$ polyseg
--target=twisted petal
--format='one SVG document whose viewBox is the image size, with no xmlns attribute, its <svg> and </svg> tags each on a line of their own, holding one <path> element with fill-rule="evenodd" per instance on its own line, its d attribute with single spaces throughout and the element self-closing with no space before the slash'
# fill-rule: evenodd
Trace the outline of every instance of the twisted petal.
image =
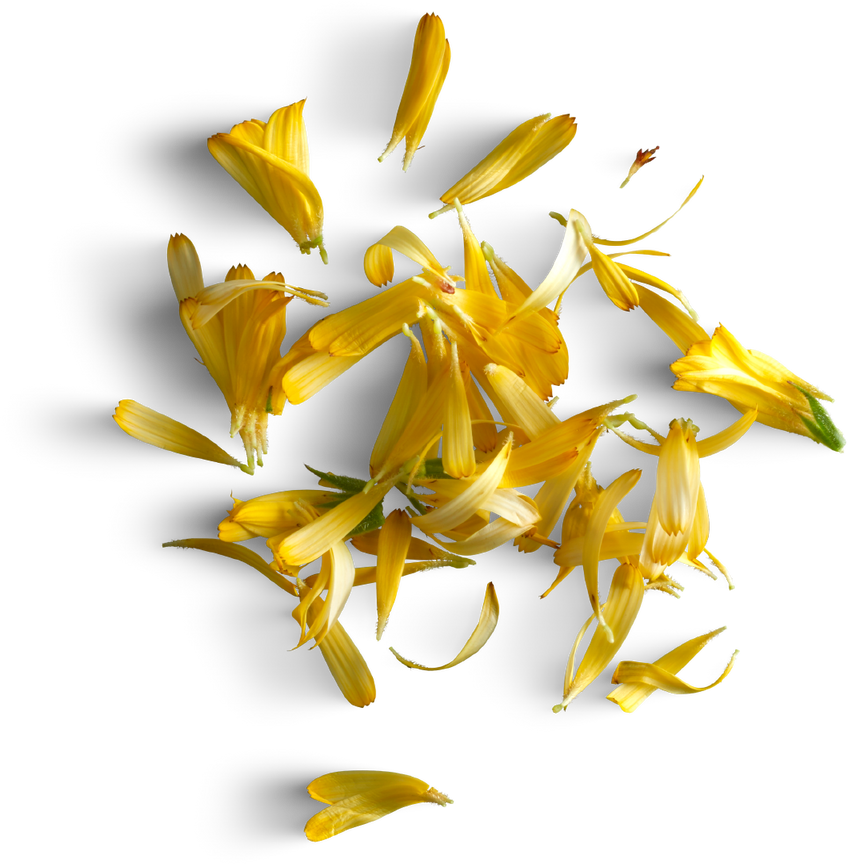
<svg viewBox="0 0 848 864">
<path fill-rule="evenodd" d="M 493 583 L 489 582 L 487 586 L 483 604 L 478 622 L 474 630 L 464 646 L 456 657 L 451 661 L 439 667 L 427 667 L 403 658 L 395 649 L 389 648 L 397 659 L 405 666 L 426 671 L 439 671 L 453 667 L 466 660 L 478 652 L 486 643 L 494 631 L 497 624 L 499 612 L 499 606 Z"/>
</svg>

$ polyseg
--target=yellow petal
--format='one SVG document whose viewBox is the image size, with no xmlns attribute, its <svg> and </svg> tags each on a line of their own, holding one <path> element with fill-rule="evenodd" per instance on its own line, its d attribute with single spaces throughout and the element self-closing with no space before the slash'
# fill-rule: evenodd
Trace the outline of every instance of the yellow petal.
<svg viewBox="0 0 848 864">
<path fill-rule="evenodd" d="M 392 251 L 390 247 L 378 243 L 367 248 L 364 259 L 364 269 L 367 277 L 371 283 L 379 287 L 386 285 L 394 279 L 394 261 Z"/>
<path fill-rule="evenodd" d="M 703 458 L 718 452 L 730 446 L 741 438 L 757 418 L 758 411 L 754 408 L 746 413 L 722 432 L 696 442 L 699 457 Z"/>
<path fill-rule="evenodd" d="M 687 311 L 694 322 L 698 321 L 698 315 L 692 307 L 685 295 L 677 289 L 662 280 L 647 273 L 622 263 L 618 265 L 622 272 L 629 280 L 646 284 L 670 294 L 681 303 Z M 634 286 L 638 292 L 638 286 Z"/>
<path fill-rule="evenodd" d="M 495 297 L 497 296 L 488 274 L 486 259 L 480 244 L 474 235 L 458 200 L 455 204 L 461 229 L 463 234 L 465 287 L 467 291 L 483 293 L 485 295 Z"/>
<path fill-rule="evenodd" d="M 357 707 L 366 707 L 376 699 L 376 690 L 373 677 L 363 657 L 341 624 L 337 622 L 318 645 L 320 651 L 335 681 L 348 702 Z M 311 606 L 308 614 L 312 614 L 313 608 L 317 616 L 322 610 L 322 601 L 318 597 Z"/>
<path fill-rule="evenodd" d="M 175 234 L 169 240 L 167 254 L 168 266 L 171 279 L 178 301 L 195 296 L 204 289 L 203 277 L 199 257 L 193 244 L 185 235 Z"/>
<path fill-rule="evenodd" d="M 690 640 L 674 649 L 657 660 L 653 665 L 671 674 L 676 674 L 686 665 L 716 636 L 723 632 L 726 628 L 722 627 L 708 633 Z M 643 683 L 629 683 L 620 685 L 608 695 L 607 699 L 616 703 L 627 713 L 631 713 L 643 703 L 657 688 L 649 684 Z"/>
<path fill-rule="evenodd" d="M 703 687 L 695 687 L 686 683 L 675 675 L 664 669 L 657 664 L 623 661 L 619 664 L 612 678 L 612 683 L 619 684 L 633 684 L 651 688 L 652 693 L 656 688 L 674 694 L 682 695 L 700 692 L 710 689 L 721 683 L 731 670 L 738 652 L 735 651 L 723 672 L 714 682 Z"/>
<path fill-rule="evenodd" d="M 465 490 L 446 504 L 431 511 L 425 515 L 414 517 L 412 523 L 425 533 L 432 534 L 455 528 L 483 507 L 485 503 L 497 488 L 507 464 L 512 444 L 512 436 L 510 436 L 498 454 L 491 461 L 485 470 L 470 483 Z"/>
<path fill-rule="evenodd" d="M 588 522 L 584 544 L 584 558 L 583 562 L 584 576 L 590 601 L 595 614 L 598 618 L 598 633 L 602 632 L 611 644 L 618 636 L 611 621 L 606 622 L 600 607 L 598 591 L 598 566 L 601 545 L 608 522 L 619 503 L 635 486 L 641 475 L 641 470 L 633 469 L 620 476 L 604 490 L 600 494 Z"/>
<path fill-rule="evenodd" d="M 604 292 L 617 307 L 625 311 L 629 311 L 639 304 L 639 296 L 637 288 L 627 277 L 622 267 L 608 256 L 599 250 L 592 243 L 589 247 L 593 270 Z"/>
<path fill-rule="evenodd" d="M 263 138 L 264 149 L 292 165 L 304 174 L 309 175 L 309 155 L 305 124 L 302 117 L 306 99 L 282 108 L 274 112 L 265 127 Z"/>
<path fill-rule="evenodd" d="M 636 284 L 636 289 L 638 293 L 639 306 L 674 343 L 685 354 L 693 344 L 709 339 L 707 332 L 688 315 L 683 312 L 671 303 L 644 286 Z"/>
<path fill-rule="evenodd" d="M 489 582 L 487 586 L 483 605 L 477 625 L 464 646 L 456 657 L 451 661 L 441 666 L 435 667 L 427 667 L 406 659 L 400 655 L 392 648 L 390 649 L 397 659 L 405 666 L 426 671 L 439 671 L 453 667 L 466 660 L 478 652 L 486 643 L 494 631 L 497 624 L 499 612 L 499 606 L 493 583 Z"/>
<path fill-rule="evenodd" d="M 414 40 L 410 67 L 399 106 L 391 138 L 385 150 L 378 158 L 380 162 L 395 149 L 402 139 L 414 129 L 413 137 L 420 141 L 447 72 L 450 56 L 445 37 L 444 25 L 438 15 L 426 14 L 419 21 Z M 414 154 L 415 146 L 410 149 L 408 142 L 403 171 L 407 170 Z M 419 125 L 415 125 L 421 114 L 425 115 Z M 448 51 L 447 62 L 443 62 Z"/>
<path fill-rule="evenodd" d="M 388 281 L 383 278 L 390 269 L 386 263 L 386 252 L 381 250 L 389 249 L 388 256 L 393 250 L 409 258 L 433 275 L 434 279 L 443 284 L 443 289 L 450 292 L 454 291 L 454 281 L 447 273 L 448 268 L 442 266 L 430 250 L 416 234 L 402 226 L 395 226 L 390 232 L 366 250 L 365 261 L 366 274 L 372 283 L 379 286 Z"/>
<path fill-rule="evenodd" d="M 504 404 L 511 416 L 532 441 L 547 430 L 557 427 L 560 421 L 547 404 L 516 374 L 504 366 L 490 364 L 485 367 L 486 378 Z"/>
<path fill-rule="evenodd" d="M 565 708 L 580 692 L 600 675 L 615 655 L 625 640 L 639 611 L 644 593 L 644 584 L 638 569 L 627 563 L 619 566 L 614 574 L 607 601 L 604 605 L 604 611 L 609 627 L 616 636 L 611 642 L 605 633 L 600 621 L 575 675 L 572 675 L 574 657 L 580 641 L 592 619 L 586 622 L 573 647 L 566 672 L 563 700 L 552 708 L 555 713 Z"/>
<path fill-rule="evenodd" d="M 476 468 L 471 420 L 465 386 L 460 368 L 456 342 L 451 344 L 451 365 L 445 412 L 443 443 L 443 463 L 445 472 L 454 477 L 461 478 L 474 475 Z"/>
<path fill-rule="evenodd" d="M 308 839 L 314 841 L 324 840 L 351 828 L 371 822 L 399 809 L 417 803 L 434 803 L 443 806 L 453 801 L 423 781 L 408 775 L 378 771 L 343 771 L 321 776 L 311 783 L 307 790 L 314 799 L 332 805 L 313 816 L 304 827 Z"/>
<path fill-rule="evenodd" d="M 376 579 L 377 611 L 378 615 L 377 630 L 377 641 L 381 638 L 396 598 L 407 555 L 411 537 L 411 524 L 408 516 L 403 510 L 394 510 L 389 515 L 380 531 L 377 554 Z"/>
<path fill-rule="evenodd" d="M 306 639 L 314 638 L 316 645 L 320 645 L 336 623 L 348 599 L 354 584 L 355 570 L 351 554 L 345 543 L 341 541 L 332 544 L 324 555 L 328 560 L 327 598 L 323 606 L 310 624 Z"/>
<path fill-rule="evenodd" d="M 254 551 L 246 547 L 212 538 L 192 538 L 162 543 L 163 547 L 187 548 L 196 549 L 240 561 L 252 567 L 292 596 L 298 596 L 296 588 L 281 574 L 273 569 Z"/>
<path fill-rule="evenodd" d="M 141 441 L 163 449 L 189 456 L 241 468 L 246 473 L 253 473 L 250 469 L 231 456 L 206 437 L 187 426 L 132 400 L 121 400 L 112 417 L 124 432 Z"/>
<path fill-rule="evenodd" d="M 362 359 L 362 355 L 334 357 L 326 351 L 318 351 L 293 364 L 283 375 L 283 388 L 288 399 L 294 404 L 299 404 L 310 398 Z"/>
<path fill-rule="evenodd" d="M 315 560 L 329 550 L 331 546 L 343 540 L 351 530 L 364 519 L 367 514 L 379 504 L 390 487 L 389 482 L 376 485 L 368 490 L 357 493 L 326 512 L 313 521 L 300 528 L 277 543 L 273 542 L 274 538 L 269 539 L 268 543 L 281 567 L 298 567 Z"/>
<path fill-rule="evenodd" d="M 657 472 L 657 490 L 654 498 L 659 525 L 670 535 L 689 531 L 694 517 L 700 485 L 700 469 L 697 443 L 695 439 L 697 428 L 688 420 L 675 420 L 670 423 L 669 433 L 660 450 Z"/>
<path fill-rule="evenodd" d="M 450 66 L 451 54 L 449 42 L 445 39 L 442 59 L 438 77 L 419 113 L 410 126 L 406 134 L 405 153 L 403 163 L 403 170 L 407 171 L 419 146 L 430 120 Z"/>
<path fill-rule="evenodd" d="M 644 539 L 644 533 L 630 533 L 645 529 L 647 522 L 627 522 L 625 523 L 609 524 L 603 536 L 598 554 L 599 560 L 607 560 L 615 558 L 626 558 L 639 555 Z M 583 565 L 583 558 L 584 536 L 580 535 L 564 541 L 556 551 L 554 557 L 555 563 L 562 568 L 572 568 Z"/>
</svg>

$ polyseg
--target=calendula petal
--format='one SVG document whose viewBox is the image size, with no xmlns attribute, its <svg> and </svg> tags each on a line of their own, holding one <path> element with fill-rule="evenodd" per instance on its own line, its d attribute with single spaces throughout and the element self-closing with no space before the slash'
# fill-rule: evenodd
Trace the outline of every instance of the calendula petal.
<svg viewBox="0 0 848 864">
<path fill-rule="evenodd" d="M 612 302 L 619 308 L 625 311 L 629 311 L 639 304 L 639 296 L 637 288 L 627 277 L 622 267 L 608 256 L 599 250 L 592 244 L 589 248 L 593 269 L 601 287 Z"/>
<path fill-rule="evenodd" d="M 497 297 L 496 293 L 490 279 L 484 254 L 480 244 L 474 234 L 458 200 L 455 204 L 459 221 L 463 236 L 465 287 L 467 291 L 481 293 L 488 296 Z"/>
<path fill-rule="evenodd" d="M 264 149 L 292 165 L 304 174 L 309 175 L 309 155 L 305 124 L 302 117 L 306 99 L 279 109 L 272 114 L 264 129 L 263 142 Z"/>
<path fill-rule="evenodd" d="M 693 344 L 709 339 L 707 332 L 688 315 L 666 300 L 645 286 L 636 284 L 636 289 L 638 293 L 639 306 L 674 343 L 685 354 Z"/>
<path fill-rule="evenodd" d="M 314 621 L 310 623 L 310 628 L 307 638 L 315 638 L 315 645 L 320 646 L 336 624 L 353 588 L 355 576 L 355 569 L 350 551 L 342 540 L 332 544 L 324 555 L 329 559 L 329 579 L 327 585 L 327 597 L 323 607 L 316 614 Z"/>
<path fill-rule="evenodd" d="M 489 383 L 497 393 L 516 422 L 532 441 L 544 432 L 557 426 L 560 421 L 544 401 L 517 375 L 506 367 L 494 364 L 486 365 L 484 372 Z"/>
<path fill-rule="evenodd" d="M 440 18 L 433 14 L 426 14 L 419 21 L 414 40 L 410 67 L 400 102 L 391 138 L 386 148 L 378 159 L 381 163 L 414 127 L 417 119 L 424 113 L 423 128 L 418 128 L 415 133 L 419 140 L 425 129 L 449 65 L 449 53 L 447 64 L 443 63 L 445 53 L 447 49 L 444 26 Z M 404 167 L 405 172 L 412 159 L 408 144 Z"/>
<path fill-rule="evenodd" d="M 370 282 L 378 287 L 382 287 L 392 281 L 394 276 L 394 261 L 392 251 L 390 247 L 378 243 L 370 246 L 366 251 L 364 258 L 364 268 L 366 275 Z"/>
<path fill-rule="evenodd" d="M 277 560 L 282 564 L 297 567 L 314 560 L 345 538 L 355 526 L 361 522 L 370 511 L 379 504 L 390 487 L 389 483 L 377 484 L 370 489 L 353 495 L 277 543 L 272 543 L 273 537 L 268 542 Z"/>
<path fill-rule="evenodd" d="M 160 448 L 192 457 L 237 467 L 250 473 L 249 469 L 205 436 L 185 425 L 132 400 L 121 400 L 115 410 L 113 418 L 123 431 L 136 439 Z"/>
<path fill-rule="evenodd" d="M 604 605 L 605 617 L 614 636 L 613 640 L 608 639 L 600 620 L 576 673 L 572 677 L 571 672 L 579 639 L 574 644 L 566 672 L 563 701 L 552 707 L 555 713 L 561 711 L 587 686 L 601 674 L 620 648 L 626 638 L 639 611 L 644 593 L 644 584 L 638 569 L 628 563 L 619 566 L 614 574 L 607 601 Z M 580 635 L 587 629 L 590 618 Z"/>
<path fill-rule="evenodd" d="M 340 690 L 349 703 L 357 707 L 366 707 L 376 699 L 376 691 L 374 679 L 363 657 L 339 621 L 332 628 L 318 645 L 320 651 L 330 671 Z M 322 610 L 322 600 L 317 598 L 307 614 L 319 614 Z"/>
<path fill-rule="evenodd" d="M 497 518 L 464 540 L 451 543 L 447 542 L 443 544 L 451 553 L 462 555 L 478 555 L 499 547 L 531 529 L 533 522 L 521 523 L 514 523 L 505 518 Z"/>
<path fill-rule="evenodd" d="M 289 401 L 295 404 L 302 403 L 318 392 L 362 359 L 362 355 L 336 357 L 332 356 L 326 351 L 317 351 L 291 366 L 283 376 L 283 388 Z"/>
<path fill-rule="evenodd" d="M 647 522 L 629 522 L 608 525 L 602 539 L 598 554 L 599 560 L 609 560 L 615 558 L 627 558 L 639 555 L 644 539 L 644 533 L 632 533 L 646 528 Z M 554 555 L 554 562 L 562 568 L 572 568 L 583 565 L 584 535 L 564 540 Z"/>
<path fill-rule="evenodd" d="M 686 297 L 683 293 L 664 281 L 652 275 L 628 265 L 621 263 L 618 266 L 626 278 L 635 282 L 643 283 L 650 286 L 666 292 L 677 299 L 684 307 L 693 321 L 697 322 L 698 316 Z"/>
<path fill-rule="evenodd" d="M 484 509 L 484 505 L 497 488 L 507 464 L 512 444 L 512 436 L 510 436 L 500 451 L 491 461 L 485 470 L 470 483 L 465 490 L 446 504 L 431 511 L 426 514 L 412 518 L 413 524 L 425 533 L 434 534 L 455 528 L 479 510 Z"/>
<path fill-rule="evenodd" d="M 669 434 L 660 449 L 657 471 L 657 489 L 655 497 L 656 510 L 659 523 L 666 532 L 673 535 L 688 531 L 692 523 L 700 485 L 700 467 L 696 435 L 697 429 L 689 420 L 674 420 L 670 425 Z"/>
<path fill-rule="evenodd" d="M 733 667 L 738 651 L 735 651 L 722 674 L 712 683 L 703 687 L 695 687 L 683 681 L 675 675 L 654 664 L 629 661 L 622 661 L 618 666 L 612 678 L 612 683 L 619 684 L 634 684 L 647 686 L 674 694 L 682 695 L 700 692 L 713 688 L 723 681 Z"/>
<path fill-rule="evenodd" d="M 489 582 L 487 586 L 483 604 L 478 622 L 471 635 L 464 646 L 454 659 L 444 665 L 436 667 L 428 667 L 403 658 L 395 649 L 390 648 L 395 657 L 405 666 L 426 671 L 439 671 L 453 667 L 466 660 L 478 652 L 486 643 L 494 631 L 497 624 L 499 613 L 499 605 L 493 583 Z"/>
<path fill-rule="evenodd" d="M 445 288 L 453 291 L 454 284 L 452 279 L 447 276 L 447 268 L 443 267 L 430 250 L 417 235 L 403 226 L 396 226 L 366 251 L 365 256 L 366 274 L 371 282 L 379 287 L 384 281 L 374 281 L 384 276 L 388 269 L 386 265 L 386 253 L 379 251 L 380 247 L 395 251 L 407 257 L 431 273 L 437 280 L 445 283 Z"/>
<path fill-rule="evenodd" d="M 693 561 L 698 558 L 705 549 L 709 536 L 709 517 L 703 485 L 701 484 L 699 489 L 696 508 L 689 537 L 688 548 L 688 557 Z"/>
<path fill-rule="evenodd" d="M 674 649 L 657 660 L 653 665 L 672 674 L 676 674 L 686 665 L 716 636 L 723 632 L 726 628 L 722 627 L 708 633 L 690 640 Z M 649 684 L 639 683 L 621 684 L 606 697 L 616 703 L 627 713 L 631 713 L 643 703 L 657 688 Z"/>
<path fill-rule="evenodd" d="M 451 344 L 451 367 L 445 410 L 443 442 L 443 463 L 445 472 L 456 478 L 469 477 L 475 473 L 476 465 L 471 420 L 465 385 L 460 367 L 456 343 Z"/>
<path fill-rule="evenodd" d="M 281 574 L 273 569 L 254 551 L 246 547 L 212 538 L 191 538 L 162 543 L 163 547 L 188 548 L 204 551 L 240 561 L 252 567 L 292 596 L 298 596 L 295 586 Z"/>
<path fill-rule="evenodd" d="M 199 257 L 193 244 L 185 235 L 175 234 L 169 240 L 167 255 L 169 273 L 178 301 L 195 296 L 203 290 L 204 286 L 202 271 Z"/>
<path fill-rule="evenodd" d="M 641 475 L 641 470 L 633 469 L 623 474 L 600 494 L 588 522 L 584 542 L 583 568 L 586 585 L 592 607 L 598 619 L 598 631 L 604 633 L 611 644 L 618 636 L 611 622 L 606 622 L 600 607 L 598 588 L 598 568 L 601 544 L 606 530 L 607 524 L 621 500 L 634 488 Z"/>
<path fill-rule="evenodd" d="M 268 494 L 244 501 L 234 499 L 234 506 L 227 517 L 218 525 L 219 539 L 228 542 L 239 542 L 258 536 L 268 538 L 304 525 L 307 521 L 296 505 L 301 502 L 317 508 L 333 500 L 335 496 L 333 492 L 318 490 L 293 490 Z"/>
<path fill-rule="evenodd" d="M 406 133 L 406 142 L 402 170 L 407 171 L 419 146 L 430 120 L 450 66 L 451 54 L 449 42 L 446 38 L 438 77 L 435 82 L 426 100 Z"/>
<path fill-rule="evenodd" d="M 740 439 L 756 420 L 758 413 L 756 409 L 752 409 L 720 433 L 696 442 L 698 454 L 700 458 L 715 454 L 727 448 Z"/>
<path fill-rule="evenodd" d="M 377 611 L 378 615 L 377 628 L 377 640 L 381 638 L 396 598 L 408 551 L 411 535 L 411 524 L 408 516 L 403 510 L 394 510 L 389 515 L 380 531 L 377 555 L 376 580 Z"/>
</svg>

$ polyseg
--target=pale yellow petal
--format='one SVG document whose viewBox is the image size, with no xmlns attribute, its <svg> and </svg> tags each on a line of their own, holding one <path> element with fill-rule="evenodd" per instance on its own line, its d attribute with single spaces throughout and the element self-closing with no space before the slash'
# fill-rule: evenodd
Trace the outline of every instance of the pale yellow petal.
<svg viewBox="0 0 848 864">
<path fill-rule="evenodd" d="M 699 457 L 703 458 L 726 449 L 741 438 L 757 418 L 758 411 L 753 409 L 746 413 L 722 432 L 696 442 Z"/>
<path fill-rule="evenodd" d="M 493 583 L 489 582 L 487 586 L 483 604 L 478 622 L 471 635 L 464 646 L 454 659 L 444 665 L 436 667 L 427 667 L 404 658 L 392 648 L 390 649 L 397 659 L 405 666 L 426 671 L 439 671 L 453 667 L 466 660 L 481 650 L 493 633 L 497 624 L 499 613 L 499 606 Z"/>
<path fill-rule="evenodd" d="M 408 515 L 402 510 L 395 510 L 390 513 L 380 531 L 378 544 L 376 572 L 377 622 L 377 641 L 381 638 L 397 595 L 411 538 L 411 525 Z"/>
<path fill-rule="evenodd" d="M 451 363 L 450 376 L 446 402 L 443 439 L 443 464 L 445 472 L 456 478 L 469 477 L 475 473 L 476 465 L 471 420 L 465 385 L 460 367 L 456 342 L 451 344 Z"/>
<path fill-rule="evenodd" d="M 231 456 L 209 439 L 189 427 L 132 400 L 121 400 L 115 411 L 113 418 L 122 430 L 134 438 L 162 449 L 197 458 L 241 468 L 248 473 L 253 473 L 247 467 Z"/>
</svg>

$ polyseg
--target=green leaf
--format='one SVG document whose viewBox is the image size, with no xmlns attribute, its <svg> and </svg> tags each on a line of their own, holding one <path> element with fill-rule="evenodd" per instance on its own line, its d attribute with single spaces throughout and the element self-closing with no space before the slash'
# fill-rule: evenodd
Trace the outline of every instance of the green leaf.
<svg viewBox="0 0 848 864">
<path fill-rule="evenodd" d="M 434 459 L 428 459 L 424 461 L 419 472 L 416 476 L 416 479 L 454 479 L 444 471 L 442 458 L 436 458 Z"/>
<path fill-rule="evenodd" d="M 845 439 L 840 430 L 836 427 L 828 413 L 818 400 L 805 390 L 796 384 L 793 384 L 806 398 L 813 416 L 813 422 L 807 418 L 801 417 L 802 421 L 810 432 L 813 438 L 836 452 L 841 452 L 846 444 Z"/>
<path fill-rule="evenodd" d="M 320 485 L 336 488 L 348 493 L 353 493 L 360 492 L 365 486 L 367 481 L 343 475 L 322 472 L 307 465 L 305 466 L 310 472 L 319 477 L 321 481 Z"/>
<path fill-rule="evenodd" d="M 361 534 L 366 533 L 379 528 L 384 524 L 385 520 L 381 501 L 366 516 L 347 536 L 350 537 Z"/>
</svg>

